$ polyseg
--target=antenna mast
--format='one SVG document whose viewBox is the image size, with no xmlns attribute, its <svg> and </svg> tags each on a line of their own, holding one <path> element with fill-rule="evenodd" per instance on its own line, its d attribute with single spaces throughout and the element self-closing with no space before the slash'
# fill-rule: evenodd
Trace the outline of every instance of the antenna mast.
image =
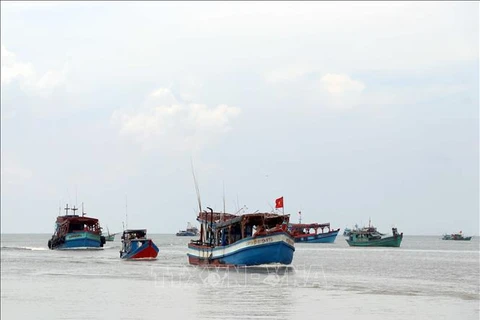
<svg viewBox="0 0 480 320">
<path fill-rule="evenodd" d="M 224 221 L 224 217 L 226 212 L 225 212 L 226 210 L 225 205 L 226 207 L 225 202 L 225 185 L 223 181 L 223 211 L 222 216 L 220 220 L 223 221 Z"/>
<path fill-rule="evenodd" d="M 127 201 L 127 195 L 125 195 L 125 214 L 126 220 L 125 225 L 128 230 L 128 212 L 127 208 L 128 210 Z"/>
<path fill-rule="evenodd" d="M 191 159 L 192 174 L 193 176 L 195 187 L 197 198 L 198 203 L 199 207 L 199 212 L 202 212 L 202 209 L 200 195 L 199 189 L 195 174 L 194 169 L 193 163 L 193 159 Z"/>
</svg>

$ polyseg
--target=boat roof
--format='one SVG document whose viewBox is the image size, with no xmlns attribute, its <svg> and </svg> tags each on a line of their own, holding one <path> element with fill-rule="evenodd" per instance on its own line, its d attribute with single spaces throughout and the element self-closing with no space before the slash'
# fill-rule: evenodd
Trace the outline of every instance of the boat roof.
<svg viewBox="0 0 480 320">
<path fill-rule="evenodd" d="M 200 222 L 204 222 L 213 223 L 215 228 L 222 228 L 233 224 L 240 223 L 256 225 L 266 222 L 272 224 L 276 223 L 280 224 L 284 222 L 288 222 L 289 218 L 289 214 L 283 215 L 271 213 L 251 213 L 239 215 L 236 215 L 228 213 L 219 213 L 213 212 L 213 214 L 208 212 L 201 212 L 197 219 Z"/>
<path fill-rule="evenodd" d="M 315 228 L 315 229 L 319 228 L 330 227 L 330 223 L 311 223 L 309 224 L 292 224 L 290 225 L 294 228 L 304 229 L 302 228 Z"/>
<path fill-rule="evenodd" d="M 98 222 L 98 219 L 96 218 L 89 217 L 85 216 L 73 215 L 64 215 L 62 216 L 58 216 L 57 219 L 58 222 L 62 222 L 67 221 L 81 223 L 93 224 Z"/>
<path fill-rule="evenodd" d="M 147 229 L 130 229 L 122 231 L 127 234 L 134 233 L 146 233 L 147 231 Z"/>
</svg>

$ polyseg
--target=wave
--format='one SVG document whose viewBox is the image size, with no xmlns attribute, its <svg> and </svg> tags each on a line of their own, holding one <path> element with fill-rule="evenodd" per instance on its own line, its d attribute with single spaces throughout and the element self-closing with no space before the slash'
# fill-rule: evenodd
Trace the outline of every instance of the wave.
<svg viewBox="0 0 480 320">
<path fill-rule="evenodd" d="M 43 251 L 50 250 L 46 247 L 27 247 L 7 246 L 2 246 L 1 249 L 4 250 L 18 250 L 25 251 L 23 250 L 32 251 Z"/>
</svg>

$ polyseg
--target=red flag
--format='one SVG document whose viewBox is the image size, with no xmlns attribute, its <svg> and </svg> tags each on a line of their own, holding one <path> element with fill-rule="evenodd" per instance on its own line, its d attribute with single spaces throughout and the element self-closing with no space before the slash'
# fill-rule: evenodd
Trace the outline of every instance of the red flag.
<svg viewBox="0 0 480 320">
<path fill-rule="evenodd" d="M 284 204 L 283 206 L 283 197 L 281 197 L 275 200 L 275 207 L 276 209 L 281 208 L 283 208 Z"/>
</svg>

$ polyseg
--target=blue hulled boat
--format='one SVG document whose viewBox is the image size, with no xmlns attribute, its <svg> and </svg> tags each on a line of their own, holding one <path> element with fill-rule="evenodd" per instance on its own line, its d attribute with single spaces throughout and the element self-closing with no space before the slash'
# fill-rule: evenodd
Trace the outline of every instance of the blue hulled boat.
<svg viewBox="0 0 480 320">
<path fill-rule="evenodd" d="M 120 258 L 125 259 L 156 259 L 158 254 L 159 250 L 152 240 L 146 237 L 147 229 L 135 229 L 133 230 L 124 230 L 122 237 L 122 248 L 120 252 Z"/>
<path fill-rule="evenodd" d="M 289 229 L 292 233 L 296 242 L 309 243 L 333 243 L 337 236 L 340 229 L 330 229 L 330 223 L 317 224 L 319 223 L 304 224 L 298 223 L 300 224 L 290 224 Z"/>
<path fill-rule="evenodd" d="M 276 263 L 287 265 L 291 263 L 295 249 L 293 236 L 287 229 L 289 216 L 267 213 L 257 213 L 237 215 L 225 213 L 216 213 L 210 208 L 210 213 L 201 212 L 197 219 L 201 224 L 199 240 L 192 241 L 188 245 L 188 259 L 190 264 L 197 265 L 230 266 L 247 266 Z"/>
<path fill-rule="evenodd" d="M 81 216 L 76 215 L 75 212 L 79 208 L 69 208 L 67 203 L 65 210 L 67 211 L 65 215 L 57 217 L 55 229 L 54 233 L 48 243 L 48 247 L 51 249 L 89 249 L 102 248 L 105 243 L 105 238 L 101 234 L 101 228 L 98 219 L 90 217 L 86 217 L 84 211 Z M 73 215 L 68 214 L 69 209 L 73 211 Z"/>
</svg>

